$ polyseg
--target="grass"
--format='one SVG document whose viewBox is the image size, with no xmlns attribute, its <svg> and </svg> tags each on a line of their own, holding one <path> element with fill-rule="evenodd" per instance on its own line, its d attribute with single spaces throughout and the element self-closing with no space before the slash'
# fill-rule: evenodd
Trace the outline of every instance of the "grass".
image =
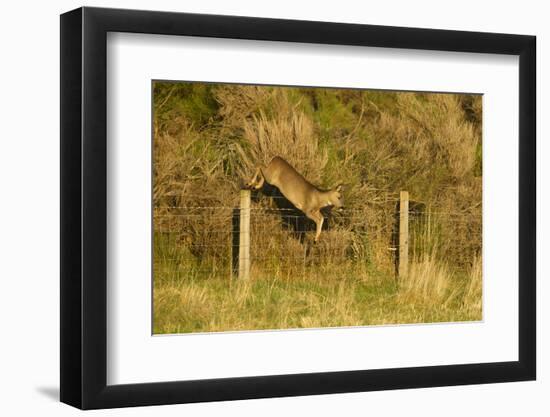
<svg viewBox="0 0 550 417">
<path fill-rule="evenodd" d="M 253 265 L 251 279 L 247 281 L 232 279 L 227 270 L 212 274 L 201 271 L 201 267 L 165 262 L 161 259 L 155 264 L 154 299 L 154 334 L 308 328 L 467 321 L 481 320 L 481 283 L 480 264 L 476 264 L 472 274 L 451 274 L 447 268 L 430 257 L 412 262 L 409 275 L 398 282 L 391 276 L 372 270 L 367 266 L 360 267 L 351 262 L 321 266 L 308 266 L 299 271 L 282 267 L 274 271 L 265 271 Z"/>
</svg>

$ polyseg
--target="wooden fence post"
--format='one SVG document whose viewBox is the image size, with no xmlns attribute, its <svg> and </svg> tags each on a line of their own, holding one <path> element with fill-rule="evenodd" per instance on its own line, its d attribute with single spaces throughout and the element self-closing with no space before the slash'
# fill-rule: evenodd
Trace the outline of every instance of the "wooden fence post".
<svg viewBox="0 0 550 417">
<path fill-rule="evenodd" d="M 408 191 L 400 191 L 400 203 L 399 232 L 399 262 L 398 273 L 399 277 L 403 277 L 407 275 L 408 271 L 408 258 L 409 236 L 409 195 Z"/>
<path fill-rule="evenodd" d="M 239 279 L 248 280 L 250 273 L 250 210 L 251 194 L 250 190 L 241 190 L 240 195 L 240 218 L 239 241 L 239 270 L 238 277 Z"/>
</svg>

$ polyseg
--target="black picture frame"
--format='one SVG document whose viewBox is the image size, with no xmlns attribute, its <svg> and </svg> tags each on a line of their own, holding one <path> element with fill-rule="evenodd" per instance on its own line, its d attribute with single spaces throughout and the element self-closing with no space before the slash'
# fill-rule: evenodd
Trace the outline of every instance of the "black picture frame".
<svg viewBox="0 0 550 417">
<path fill-rule="evenodd" d="M 61 401 L 79 408 L 88 409 L 275 397 L 532 380 L 536 378 L 536 145 L 535 141 L 536 75 L 536 38 L 532 36 L 300 21 L 257 18 L 94 8 L 84 7 L 61 15 L 61 307 Z M 106 40 L 108 32 L 120 32 L 276 41 L 517 55 L 519 61 L 519 361 L 505 362 L 298 374 L 118 385 L 106 385 L 107 347 L 106 338 L 107 320 L 106 249 L 107 241 Z"/>
</svg>

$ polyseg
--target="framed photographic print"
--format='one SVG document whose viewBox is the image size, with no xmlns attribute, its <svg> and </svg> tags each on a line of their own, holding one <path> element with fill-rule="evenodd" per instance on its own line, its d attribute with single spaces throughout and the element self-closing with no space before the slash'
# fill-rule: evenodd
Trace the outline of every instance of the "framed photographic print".
<svg viewBox="0 0 550 417">
<path fill-rule="evenodd" d="M 536 376 L 535 257 L 535 37 L 528 36 L 146 11 L 82 8 L 61 15 L 61 401 L 85 409 L 531 380 Z"/>
</svg>

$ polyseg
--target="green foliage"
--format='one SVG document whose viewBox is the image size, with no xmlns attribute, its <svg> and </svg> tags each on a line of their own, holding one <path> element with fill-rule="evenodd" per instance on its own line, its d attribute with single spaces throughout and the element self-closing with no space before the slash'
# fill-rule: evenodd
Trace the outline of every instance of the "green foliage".
<svg viewBox="0 0 550 417">
<path fill-rule="evenodd" d="M 206 124 L 213 122 L 218 110 L 218 104 L 212 94 L 213 84 L 199 83 L 177 83 L 157 81 L 153 83 L 154 113 L 155 121 L 160 129 L 177 130 L 177 125 L 185 121 L 200 128 Z"/>
</svg>

